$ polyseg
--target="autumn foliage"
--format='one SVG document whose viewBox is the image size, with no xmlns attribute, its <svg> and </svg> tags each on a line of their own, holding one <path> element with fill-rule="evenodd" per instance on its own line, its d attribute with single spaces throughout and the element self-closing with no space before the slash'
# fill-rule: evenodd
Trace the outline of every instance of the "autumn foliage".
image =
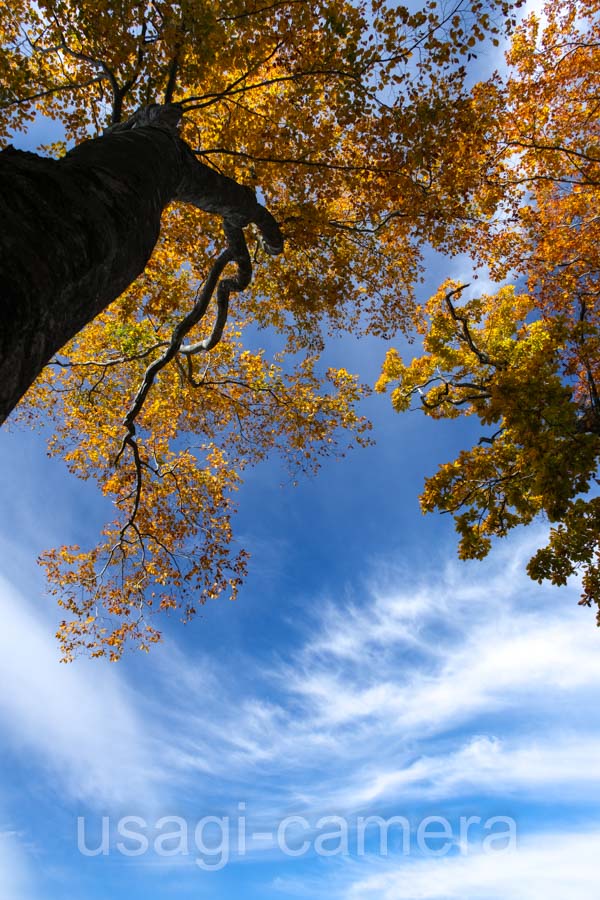
<svg viewBox="0 0 600 900">
<path fill-rule="evenodd" d="M 481 558 L 489 551 L 492 539 L 541 514 L 552 524 L 549 543 L 535 554 L 527 567 L 532 578 L 562 584 L 580 569 L 583 575 L 582 604 L 600 603 L 600 499 L 596 496 L 600 435 L 599 257 L 600 139 L 597 103 L 600 65 L 600 28 L 598 3 L 547 3 L 543 19 L 531 14 L 516 31 L 507 58 L 509 73 L 474 88 L 473 101 L 482 104 L 487 143 L 480 157 L 480 185 L 472 204 L 476 231 L 469 235 L 468 251 L 476 267 L 497 282 L 514 283 L 488 294 L 456 282 L 446 282 L 418 313 L 424 353 L 405 365 L 396 352 L 389 351 L 378 388 L 392 387 L 392 403 L 399 412 L 416 402 L 427 415 L 440 419 L 475 414 L 483 425 L 481 441 L 428 479 L 421 500 L 423 511 L 439 509 L 455 516 L 462 558 Z M 488 96 L 496 96 L 493 110 Z"/>
<path fill-rule="evenodd" d="M 235 594 L 246 570 L 247 554 L 232 541 L 233 496 L 245 468 L 276 451 L 296 470 L 315 470 L 321 457 L 368 440 L 368 424 L 355 410 L 364 389 L 345 369 L 325 371 L 319 359 L 328 334 L 344 330 L 388 336 L 421 332 L 424 354 L 407 365 L 391 350 L 379 386 L 393 385 L 392 402 L 399 411 L 421 396 L 425 413 L 439 418 L 474 413 L 488 429 L 482 442 L 443 468 L 427 483 L 422 506 L 455 512 L 464 556 L 484 556 L 491 538 L 543 512 L 557 524 L 550 545 L 531 562 L 532 575 L 560 581 L 582 562 L 586 567 L 586 599 L 600 599 L 596 563 L 599 506 L 583 497 L 595 478 L 599 433 L 596 277 L 598 154 L 595 102 L 598 65 L 597 6 L 571 3 L 548 7 L 545 29 L 532 17 L 516 29 L 509 55 L 509 74 L 474 84 L 469 69 L 480 46 L 495 47 L 516 24 L 516 4 L 459 0 L 451 7 L 431 1 L 413 11 L 393 3 L 226 0 L 222 2 L 89 2 L 12 0 L 1 5 L 0 134 L 5 142 L 41 112 L 64 124 L 64 142 L 45 148 L 56 155 L 150 103 L 179 103 L 184 114 L 182 135 L 203 162 L 254 188 L 284 230 L 285 253 L 268 259 L 255 236 L 247 235 L 256 266 L 252 286 L 235 298 L 222 339 L 209 353 L 179 354 L 161 370 L 138 415 L 135 448 L 125 442 L 124 422 L 149 365 L 158 358 L 197 296 L 224 241 L 218 221 L 184 204 L 172 205 L 164 215 L 160 241 L 142 277 L 53 361 L 21 407 L 21 417 L 52 420 L 51 449 L 81 478 L 94 478 L 114 505 L 115 515 L 95 548 L 62 547 L 44 555 L 50 583 L 66 615 L 59 634 L 67 660 L 80 650 L 117 659 L 128 641 L 145 648 L 161 637 L 153 613 L 176 608 L 188 617 L 209 597 Z M 487 297 L 448 283 L 421 309 L 414 301 L 426 246 L 451 254 L 466 253 L 497 282 L 519 279 Z M 267 327 L 277 355 L 254 349 Z M 215 320 L 198 325 L 189 338 L 200 342 Z"/>
</svg>

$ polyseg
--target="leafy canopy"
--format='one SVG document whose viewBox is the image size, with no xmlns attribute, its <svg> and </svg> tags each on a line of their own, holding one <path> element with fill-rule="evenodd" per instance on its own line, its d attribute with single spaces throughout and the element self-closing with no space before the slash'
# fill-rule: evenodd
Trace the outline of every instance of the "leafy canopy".
<svg viewBox="0 0 600 900">
<path fill-rule="evenodd" d="M 548 545 L 535 554 L 527 567 L 532 578 L 562 584 L 579 569 L 583 575 L 582 604 L 600 603 L 600 499 L 597 494 L 600 447 L 600 260 L 599 256 L 600 140 L 597 98 L 600 61 L 600 28 L 598 2 L 547 2 L 544 24 L 533 14 L 516 30 L 508 57 L 508 75 L 477 86 L 472 94 L 487 122 L 485 140 L 479 151 L 480 185 L 474 196 L 470 253 L 476 265 L 499 281 L 517 278 L 518 289 L 506 285 L 493 295 L 477 295 L 458 282 L 446 282 L 418 313 L 424 353 L 406 365 L 395 351 L 388 352 L 378 389 L 392 386 L 391 400 L 397 411 L 407 410 L 415 400 L 425 414 L 438 419 L 474 414 L 487 429 L 479 443 L 439 469 L 426 483 L 421 499 L 423 511 L 438 509 L 455 516 L 462 558 L 482 558 L 490 550 L 491 540 L 541 513 L 553 524 Z"/>
<path fill-rule="evenodd" d="M 341 452 L 346 441 L 366 443 L 368 426 L 355 409 L 363 389 L 346 370 L 324 371 L 319 359 L 327 333 L 350 330 L 390 336 L 410 329 L 415 316 L 414 287 L 421 274 L 423 244 L 456 252 L 473 241 L 473 210 L 494 214 L 505 186 L 491 185 L 482 197 L 482 165 L 491 146 L 489 128 L 497 129 L 497 92 L 467 89 L 468 63 L 483 40 L 497 41 L 512 24 L 515 4 L 499 0 L 457 0 L 449 5 L 431 0 L 412 9 L 382 0 L 352 3 L 345 0 L 245 0 L 154 2 L 79 0 L 11 0 L 0 5 L 0 136 L 5 141 L 41 113 L 63 123 L 65 140 L 45 149 L 54 155 L 122 120 L 143 104 L 176 102 L 184 109 L 183 137 L 204 162 L 259 190 L 285 233 L 285 254 L 267 262 L 256 242 L 257 273 L 252 287 L 237 298 L 220 343 L 209 353 L 177 358 L 160 372 L 137 417 L 137 447 L 123 446 L 124 422 L 148 365 L 155 361 L 195 299 L 223 240 L 218 222 L 186 205 L 174 205 L 164 213 L 161 237 L 146 271 L 124 295 L 62 351 L 27 397 L 21 416 L 52 420 L 51 452 L 62 455 L 76 476 L 95 479 L 116 510 L 96 548 L 62 547 L 44 555 L 50 582 L 66 615 L 59 634 L 66 660 L 81 650 L 116 660 L 128 640 L 146 649 L 161 636 L 151 613 L 178 607 L 189 617 L 206 598 L 235 593 L 246 569 L 246 552 L 236 549 L 232 536 L 233 495 L 245 468 L 277 450 L 293 469 L 314 471 L 323 455 Z M 257 333 L 268 326 L 282 349 L 274 359 L 256 348 Z M 210 320 L 189 337 L 200 341 L 213 324 Z"/>
</svg>

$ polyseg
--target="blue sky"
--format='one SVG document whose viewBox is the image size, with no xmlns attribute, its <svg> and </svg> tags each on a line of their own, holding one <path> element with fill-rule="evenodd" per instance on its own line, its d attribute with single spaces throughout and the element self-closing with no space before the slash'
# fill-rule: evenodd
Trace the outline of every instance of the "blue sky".
<svg viewBox="0 0 600 900">
<path fill-rule="evenodd" d="M 169 620 L 163 645 L 148 655 L 129 655 L 117 665 L 83 660 L 60 666 L 54 632 L 58 614 L 35 561 L 41 551 L 59 543 L 92 541 L 107 512 L 92 485 L 71 480 L 59 461 L 46 458 L 43 435 L 11 428 L 0 430 L 0 607 L 0 897 L 4 900 L 52 900 L 110 898 L 333 898 L 363 900 L 590 900 L 597 897 L 597 860 L 600 843 L 600 639 L 592 611 L 577 606 L 578 584 L 560 590 L 528 581 L 524 564 L 544 537 L 544 524 L 515 533 L 483 562 L 458 563 L 452 523 L 447 517 L 421 516 L 416 499 L 425 476 L 480 434 L 475 423 L 430 423 L 417 413 L 396 417 L 386 397 L 371 397 L 364 410 L 374 421 L 375 446 L 325 464 L 319 476 L 291 487 L 275 462 L 252 471 L 240 492 L 236 534 L 252 553 L 251 574 L 237 603 L 211 603 L 189 627 Z M 329 359 L 374 380 L 386 349 L 383 341 L 346 339 L 331 346 Z M 461 274 L 462 262 L 430 259 L 429 284 Z M 381 817 L 364 830 L 364 848 L 360 843 L 360 818 Z M 389 823 L 387 848 L 380 847 L 381 820 Z M 423 841 L 424 827 L 444 835 Z"/>
<path fill-rule="evenodd" d="M 515 534 L 481 564 L 455 561 L 452 525 L 446 518 L 420 515 L 415 498 L 424 475 L 468 437 L 463 431 L 431 427 L 418 416 L 395 417 L 383 397 L 370 400 L 378 445 L 325 466 L 319 477 L 290 488 L 272 463 L 253 472 L 241 493 L 237 532 L 253 553 L 251 578 L 237 603 L 213 603 L 187 628 L 171 620 L 164 645 L 149 655 L 128 656 L 118 666 L 83 660 L 61 667 L 53 634 L 57 615 L 34 561 L 39 551 L 62 540 L 91 538 L 105 512 L 92 487 L 68 479 L 58 461 L 46 459 L 42 435 L 14 430 L 0 434 L 0 486 L 6 510 L 0 530 L 2 629 L 0 633 L 0 866 L 5 900 L 61 900 L 66 897 L 331 898 L 514 900 L 595 897 L 600 796 L 599 638 L 591 611 L 577 607 L 578 585 L 559 590 L 530 583 L 523 570 L 529 553 L 543 537 L 543 527 Z M 357 844 L 358 816 L 404 817 L 409 825 L 391 825 L 387 853 L 380 853 L 376 828 L 366 829 L 364 853 Z M 448 822 L 445 839 L 417 845 L 418 828 L 431 815 Z M 505 833 L 507 816 L 515 822 L 516 838 L 483 847 L 486 837 Z M 286 847 L 303 852 L 293 856 L 277 847 L 277 830 L 284 822 Z M 479 817 L 460 845 L 460 818 Z M 365 351 L 374 362 L 381 347 L 354 347 L 357 363 Z M 107 853 L 85 855 L 102 847 L 102 818 L 107 817 Z M 239 829 L 246 833 L 246 853 L 240 853 Z M 176 834 L 156 849 L 156 835 Z M 125 839 L 124 826 L 142 836 Z M 84 824 L 78 847 L 77 818 Z"/>
<path fill-rule="evenodd" d="M 600 834 L 600 725 L 597 706 L 600 659 L 592 613 L 577 606 L 577 584 L 561 590 L 531 584 L 522 567 L 542 534 L 534 529 L 514 536 L 482 563 L 456 563 L 449 521 L 419 515 L 415 498 L 420 469 L 446 447 L 422 448 L 432 435 L 382 410 L 380 445 L 323 470 L 321 477 L 296 488 L 280 487 L 267 465 L 241 496 L 240 531 L 254 551 L 253 573 L 239 601 L 207 606 L 201 619 L 184 629 L 172 621 L 165 644 L 149 656 L 129 656 L 117 665 L 80 661 L 70 666 L 59 666 L 53 632 L 56 615 L 34 563 L 38 551 L 70 533 L 92 531 L 99 511 L 91 490 L 66 480 L 59 463 L 45 459 L 41 436 L 7 431 L 0 441 L 2 492 L 9 510 L 1 532 L 3 630 L 0 635 L 2 765 L 0 783 L 0 863 L 6 900 L 104 896 L 419 898 L 590 898 L 595 896 L 595 862 Z M 379 852 L 374 833 L 366 832 L 365 853 L 357 852 L 357 816 L 408 819 L 408 853 L 392 827 L 387 855 Z M 498 816 L 515 820 L 516 846 L 483 848 L 486 822 Z M 417 847 L 417 828 L 430 815 L 447 821 L 450 840 L 426 845 Z M 89 857 L 78 850 L 77 817 L 84 819 L 84 851 L 101 847 L 102 817 L 108 817 L 109 852 Z M 148 838 L 148 851 L 136 857 L 118 851 L 139 849 L 139 839 L 124 840 L 116 828 L 129 815 L 129 827 Z M 291 856 L 276 847 L 276 829 L 290 816 L 302 816 L 285 829 L 291 850 L 310 844 L 302 855 Z M 156 835 L 178 830 L 179 838 L 162 847 L 188 850 L 168 857 L 154 851 Z M 193 829 L 207 815 L 219 821 L 203 828 L 204 854 L 196 846 Z M 460 818 L 480 817 L 460 848 Z M 331 855 L 317 853 L 318 834 L 337 832 L 337 837 L 321 844 Z M 235 840 L 245 817 L 246 852 L 241 854 Z M 347 828 L 348 854 L 342 844 L 340 818 Z M 229 848 L 222 845 L 227 816 Z"/>
</svg>

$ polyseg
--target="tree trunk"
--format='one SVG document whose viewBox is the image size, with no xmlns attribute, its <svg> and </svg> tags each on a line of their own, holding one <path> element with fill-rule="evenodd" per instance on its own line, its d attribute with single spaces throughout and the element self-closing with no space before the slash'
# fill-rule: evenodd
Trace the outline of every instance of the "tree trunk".
<svg viewBox="0 0 600 900">
<path fill-rule="evenodd" d="M 60 160 L 48 159 L 10 147 L 0 153 L 0 423 L 5 419 L 54 354 L 131 284 L 145 267 L 159 235 L 161 212 L 170 201 L 180 199 L 215 213 L 241 227 L 253 221 L 259 225 L 268 248 L 274 254 L 282 249 L 281 234 L 270 214 L 258 204 L 253 192 L 198 162 L 189 147 L 178 137 L 177 126 L 181 112 L 172 106 L 141 109 L 131 120 L 108 131 L 106 136 L 82 143 Z"/>
</svg>

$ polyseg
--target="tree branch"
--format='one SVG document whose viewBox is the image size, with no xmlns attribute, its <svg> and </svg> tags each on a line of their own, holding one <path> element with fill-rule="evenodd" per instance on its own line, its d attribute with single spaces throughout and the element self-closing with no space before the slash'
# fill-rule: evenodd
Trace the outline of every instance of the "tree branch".
<svg viewBox="0 0 600 900">
<path fill-rule="evenodd" d="M 475 343 L 470 332 L 467 319 L 459 314 L 453 304 L 451 298 L 455 295 L 460 293 L 470 285 L 466 284 L 459 287 L 449 292 L 445 298 L 445 302 L 454 321 L 460 324 L 463 337 L 466 343 L 482 364 L 489 365 L 494 365 L 487 353 L 479 349 Z"/>
</svg>

